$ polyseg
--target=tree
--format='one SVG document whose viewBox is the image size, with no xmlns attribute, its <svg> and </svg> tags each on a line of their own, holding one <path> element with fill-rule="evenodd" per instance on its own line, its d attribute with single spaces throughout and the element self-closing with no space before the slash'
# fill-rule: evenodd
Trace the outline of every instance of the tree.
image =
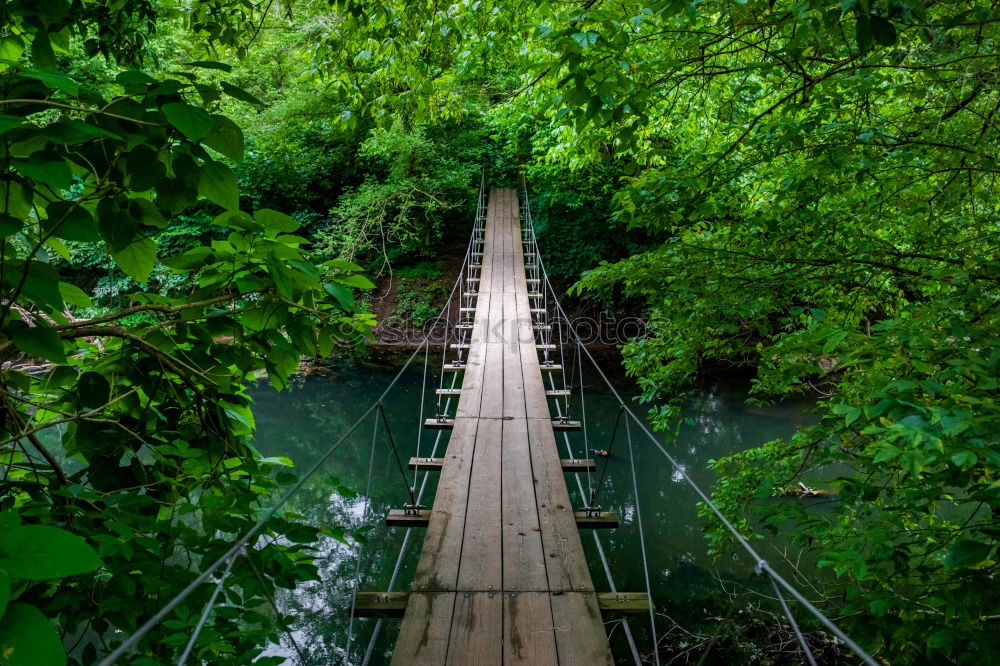
<svg viewBox="0 0 1000 666">
<path fill-rule="evenodd" d="M 258 371 L 282 388 L 302 356 L 327 356 L 336 345 L 361 341 L 374 323 L 354 305 L 352 291 L 371 286 L 354 263 L 332 260 L 317 266 L 306 256 L 296 220 L 270 209 L 243 212 L 231 163 L 243 159 L 244 134 L 229 118 L 214 112 L 223 95 L 254 104 L 254 97 L 223 78 L 205 82 L 198 72 L 228 72 L 229 64 L 197 60 L 167 78 L 127 67 L 140 61 L 155 31 L 180 13 L 168 4 L 146 2 L 111 5 L 56 0 L 4 4 L 0 118 L 0 361 L 0 465 L 0 653 L 8 664 L 66 663 L 63 639 L 77 663 L 93 663 L 174 595 L 256 520 L 275 488 L 295 479 L 286 459 L 263 459 L 252 447 L 253 418 L 245 388 Z M 265 576 L 259 580 L 244 559 L 235 564 L 224 597 L 248 612 L 219 611 L 198 641 L 196 656 L 251 662 L 276 627 L 272 619 L 254 611 L 274 585 L 288 586 L 314 575 L 309 548 L 320 531 L 280 515 L 267 525 L 268 536 L 245 555 Z M 191 275 L 184 291 L 136 291 L 124 308 L 96 311 L 87 293 L 63 274 L 85 247 L 106 254 L 139 285 L 147 285 L 154 268 Z M 186 7 L 187 26 L 206 43 L 240 53 L 255 34 L 256 18 L 244 3 L 205 1 Z M 168 660 L 186 642 L 209 590 L 194 593 L 140 645 L 134 659 Z M 173 256 L 159 257 L 157 239 L 168 236 L 182 213 L 197 203 L 212 213 L 215 240 Z M 70 52 L 107 60 L 118 73 L 113 82 L 78 80 L 68 75 Z"/>
</svg>

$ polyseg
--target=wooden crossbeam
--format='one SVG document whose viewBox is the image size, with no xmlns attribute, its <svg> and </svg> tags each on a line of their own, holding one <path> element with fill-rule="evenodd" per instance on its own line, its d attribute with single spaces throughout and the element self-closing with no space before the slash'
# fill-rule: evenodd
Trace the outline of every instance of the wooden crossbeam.
<svg viewBox="0 0 1000 666">
<path fill-rule="evenodd" d="M 411 594 L 405 592 L 384 592 L 358 591 L 353 605 L 355 617 L 394 619 L 401 619 L 404 615 Z M 643 615 L 649 613 L 649 596 L 644 592 L 598 592 L 596 595 L 599 609 L 603 615 L 615 617 Z"/>
<path fill-rule="evenodd" d="M 404 509 L 390 509 L 385 521 L 385 525 L 391 527 L 428 527 L 432 511 L 428 509 L 421 509 L 413 511 L 408 511 Z M 582 511 L 574 511 L 574 517 L 578 529 L 613 529 L 619 527 L 619 520 L 616 514 L 609 512 L 600 512 L 595 515 L 590 515 Z"/>
<path fill-rule="evenodd" d="M 589 458 L 583 459 L 561 459 L 561 465 L 564 472 L 573 473 L 592 471 L 596 470 L 596 464 L 594 460 Z M 410 457 L 408 465 L 409 469 L 417 469 L 427 471 L 440 471 L 443 467 L 445 458 L 440 458 Z"/>
<path fill-rule="evenodd" d="M 455 420 L 450 418 L 446 419 L 430 418 L 425 420 L 424 424 L 425 428 L 441 430 L 453 429 L 455 424 Z M 552 427 L 554 431 L 578 431 L 582 429 L 582 425 L 580 421 L 575 421 L 554 419 L 552 422 Z"/>
</svg>

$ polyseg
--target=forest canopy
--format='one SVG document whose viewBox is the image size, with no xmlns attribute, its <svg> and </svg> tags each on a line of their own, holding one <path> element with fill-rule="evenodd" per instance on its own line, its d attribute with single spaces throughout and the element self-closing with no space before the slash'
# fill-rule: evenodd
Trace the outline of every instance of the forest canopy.
<svg viewBox="0 0 1000 666">
<path fill-rule="evenodd" d="M 715 462 L 715 499 L 747 535 L 769 530 L 791 534 L 820 564 L 816 601 L 868 650 L 891 663 L 988 663 L 997 657 L 1000 370 L 1000 202 L 996 190 L 1000 97 L 997 6 L 966 0 L 796 0 L 508 2 L 289 2 L 24 0 L 0 7 L 0 171 L 0 290 L 0 415 L 0 647 L 43 650 L 22 663 L 94 662 L 224 549 L 292 475 L 285 460 L 264 459 L 252 446 L 253 418 L 246 390 L 258 371 L 283 388 L 303 357 L 323 357 L 368 340 L 374 322 L 363 293 L 374 276 L 429 259 L 467 232 L 481 168 L 499 182 L 522 172 L 530 186 L 542 250 L 557 282 L 594 307 L 640 309 L 647 331 L 623 346 L 623 360 L 663 432 L 676 432 L 683 399 L 705 368 L 736 367 L 753 372 L 753 401 L 806 393 L 819 401 L 816 424 Z M 266 577 L 236 573 L 227 594 L 242 607 L 257 608 L 275 586 L 290 587 L 315 575 L 309 546 L 321 532 L 289 515 L 269 524 L 275 539 L 250 554 Z M 217 619 L 196 648 L 202 659 L 250 663 L 277 629 L 274 618 L 254 613 Z M 130 663 L 159 663 L 177 655 L 205 600 L 206 590 L 142 643 Z M 823 513 L 776 494 L 799 481 L 833 487 L 839 500 Z M 707 515 L 708 537 L 718 555 L 730 552 L 726 536 Z"/>
</svg>

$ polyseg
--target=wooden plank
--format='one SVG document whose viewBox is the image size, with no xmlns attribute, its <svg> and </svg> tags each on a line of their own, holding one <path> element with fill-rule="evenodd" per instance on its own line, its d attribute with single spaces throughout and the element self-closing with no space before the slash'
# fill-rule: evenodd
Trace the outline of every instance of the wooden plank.
<svg viewBox="0 0 1000 666">
<path fill-rule="evenodd" d="M 409 511 L 402 509 L 390 509 L 385 520 L 386 527 L 429 527 L 433 510 L 424 509 Z M 613 529 L 619 527 L 619 519 L 614 512 L 601 512 L 591 516 L 582 511 L 574 511 L 573 518 L 577 529 Z M 474 568 L 480 568 L 493 574 L 493 569 L 500 570 L 492 560 L 499 559 L 483 546 L 490 538 L 488 527 L 473 526 L 475 533 L 471 541 L 477 545 L 476 552 L 486 554 L 490 562 L 477 562 L 471 554 L 466 558 L 463 554 L 463 564 L 467 558 Z M 474 574 L 469 574 L 459 580 L 460 589 L 477 589 L 471 581 Z M 484 507 L 473 506 L 471 500 L 467 512 L 476 513 L 485 511 Z M 489 583 L 486 589 L 506 589 Z M 500 513 L 494 508 L 487 511 L 493 514 Z M 525 589 L 532 589 L 536 586 L 528 584 Z M 494 546 L 498 545 L 494 538 Z M 582 560 L 582 551 L 579 556 Z M 528 573 L 521 576 L 527 577 Z"/>
<path fill-rule="evenodd" d="M 591 592 L 569 592 L 562 594 L 553 594 L 550 599 L 560 664 L 576 664 L 592 666 L 610 666 L 614 663 L 595 594 Z"/>
<path fill-rule="evenodd" d="M 479 421 L 475 419 L 457 419 L 458 423 L 451 434 L 429 520 L 423 546 L 411 590 L 453 590 L 457 580 L 465 521 L 468 493 Z"/>
<path fill-rule="evenodd" d="M 361 591 L 356 593 L 354 605 L 354 617 L 369 617 L 391 619 L 401 619 L 407 607 L 410 593 L 404 592 L 387 592 Z M 644 592 L 597 592 L 596 596 L 600 613 L 605 617 L 617 617 L 646 616 L 649 611 L 649 595 Z M 552 632 L 552 620 L 548 593 L 530 592 L 505 592 L 505 610 L 504 621 L 505 627 L 513 623 L 512 618 L 516 613 L 509 610 L 506 604 L 516 605 L 516 600 L 542 596 L 546 604 L 544 610 L 535 609 L 531 612 L 540 611 L 529 625 L 535 627 L 544 632 L 544 626 L 548 627 L 547 631 Z M 511 642 L 505 633 L 505 644 L 509 645 Z"/>
<path fill-rule="evenodd" d="M 396 618 L 402 618 L 408 603 L 409 593 L 403 592 L 371 592 L 359 591 L 355 595 L 353 606 L 355 617 Z"/>
<path fill-rule="evenodd" d="M 503 464 L 502 468 L 503 526 L 502 544 L 503 558 L 503 590 L 548 590 L 546 566 L 541 537 L 528 442 L 527 421 L 523 416 L 523 404 L 521 418 L 503 422 Z"/>
<path fill-rule="evenodd" d="M 552 613 L 548 592 L 504 592 L 503 625 L 503 652 L 504 664 L 511 665 L 533 664 L 557 664 L 562 662 L 557 655 Z"/>
<path fill-rule="evenodd" d="M 457 666 L 498 666 L 502 663 L 503 643 L 501 630 L 503 619 L 502 596 L 500 592 L 459 592 L 456 597 L 448 648 L 447 660 L 443 662 L 423 661 L 413 663 L 426 664 L 437 664 L 444 663 Z"/>
<path fill-rule="evenodd" d="M 500 590 L 502 583 L 502 560 L 498 540 L 501 529 L 501 477 L 500 473 L 502 428 L 500 420 L 480 420 L 476 438 L 475 450 L 468 494 L 468 504 L 465 515 L 465 527 L 461 545 L 461 553 L 456 590 Z"/>
<path fill-rule="evenodd" d="M 406 666 L 414 664 L 444 664 L 447 655 L 456 597 L 454 591 L 444 593 L 414 593 L 410 594 L 403 622 L 394 649 L 391 663 L 395 666 Z"/>
<path fill-rule="evenodd" d="M 575 523 L 579 529 L 613 529 L 619 527 L 619 520 L 616 514 L 611 512 L 599 512 L 593 515 L 589 515 L 581 510 L 574 513 Z"/>
<path fill-rule="evenodd" d="M 582 545 L 556 447 L 555 437 L 548 421 L 532 419 L 528 421 L 529 431 L 529 447 L 536 486 L 540 526 L 550 589 L 558 591 L 593 591 L 593 584 L 583 553 Z"/>
<path fill-rule="evenodd" d="M 602 615 L 615 617 L 636 616 L 648 616 L 650 602 L 648 594 L 644 592 L 638 593 L 633 592 L 625 593 L 621 592 L 615 593 L 609 592 L 605 593 L 597 593 L 598 604 Z"/>
<path fill-rule="evenodd" d="M 561 469 L 565 473 L 577 473 L 593 471 L 597 468 L 594 459 L 587 458 L 583 459 L 561 459 Z M 408 468 L 412 470 L 431 471 L 441 471 L 443 467 L 445 458 L 411 457 L 408 463 Z"/>
<path fill-rule="evenodd" d="M 385 525 L 389 527 L 428 527 L 431 519 L 432 510 L 422 509 L 410 511 L 402 509 L 390 509 L 385 520 Z"/>
</svg>

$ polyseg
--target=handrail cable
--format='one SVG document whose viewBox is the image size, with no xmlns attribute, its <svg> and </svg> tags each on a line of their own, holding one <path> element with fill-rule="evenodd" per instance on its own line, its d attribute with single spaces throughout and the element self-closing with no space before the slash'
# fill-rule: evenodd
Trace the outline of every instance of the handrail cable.
<svg viewBox="0 0 1000 666">
<path fill-rule="evenodd" d="M 355 614 L 357 594 L 360 586 L 361 566 L 361 552 L 365 546 L 357 541 L 355 561 L 354 592 L 351 598 L 351 607 L 349 616 L 347 638 L 345 650 L 345 663 L 349 662 L 350 653 L 353 637 L 353 627 Z M 371 505 L 371 489 L 379 424 L 378 413 L 376 413 L 374 421 L 369 465 L 367 475 L 365 495 L 365 506 L 361 518 L 361 523 L 366 525 Z M 379 412 L 382 411 L 380 402 Z M 384 420 L 384 412 L 382 415 Z"/>
<path fill-rule="evenodd" d="M 396 464 L 410 497 L 413 508 L 416 508 L 415 488 L 409 485 L 409 481 L 401 461 L 396 444 L 395 439 L 391 431 L 384 409 L 384 404 L 379 402 L 377 411 L 381 416 Z"/>
<path fill-rule="evenodd" d="M 735 527 L 710 498 L 694 481 L 680 464 L 627 405 L 585 345 L 563 308 L 548 277 L 540 254 L 538 259 L 547 289 L 551 291 L 553 301 L 559 313 L 566 318 L 568 330 L 578 342 L 581 349 L 607 386 L 618 403 L 646 436 L 662 454 L 717 518 L 740 546 L 750 555 L 755 565 L 755 570 L 770 577 L 793 597 L 821 623 L 847 645 L 863 661 L 870 666 L 880 666 L 873 658 L 820 610 L 777 572 L 770 565 Z"/>
<path fill-rule="evenodd" d="M 602 488 L 609 464 L 610 459 L 616 440 L 617 433 L 622 419 L 623 410 L 619 407 L 608 449 L 606 453 L 604 463 L 601 474 L 596 485 L 591 490 L 588 506 L 592 507 L 596 507 L 595 503 L 600 490 Z M 628 427 L 626 420 L 626 428 Z"/>
<path fill-rule="evenodd" d="M 652 635 L 653 651 L 656 664 L 660 666 L 660 659 L 658 647 L 659 643 L 656 631 L 654 606 L 649 571 L 647 552 L 645 541 L 638 487 L 630 425 L 627 419 L 625 423 L 626 439 L 628 445 L 629 457 L 636 514 L 636 522 L 638 529 L 647 597 L 650 625 Z"/>
<path fill-rule="evenodd" d="M 262 574 L 257 566 L 249 555 L 245 554 L 245 559 L 249 564 L 258 582 L 261 586 L 262 593 L 275 613 L 278 620 L 281 622 L 283 630 L 291 642 L 303 665 L 306 660 L 304 652 L 298 642 L 295 638 L 290 626 L 284 620 L 283 615 L 277 604 L 276 600 L 271 592 L 268 591 L 266 582 Z"/>
<path fill-rule="evenodd" d="M 177 666 L 184 666 L 193 649 L 196 642 L 213 608 L 226 580 L 229 576 L 236 558 L 239 553 L 234 553 L 229 559 L 227 564 L 221 575 L 218 579 L 209 599 L 206 603 L 191 636 L 177 662 Z"/>
</svg>

